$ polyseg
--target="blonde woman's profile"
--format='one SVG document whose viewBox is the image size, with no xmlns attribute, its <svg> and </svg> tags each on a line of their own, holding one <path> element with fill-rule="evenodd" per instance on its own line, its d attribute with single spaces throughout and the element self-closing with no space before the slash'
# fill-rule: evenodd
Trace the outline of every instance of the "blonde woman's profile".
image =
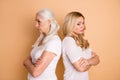
<svg viewBox="0 0 120 80">
<path fill-rule="evenodd" d="M 97 65 L 99 62 L 99 58 L 97 54 L 93 51 L 91 49 L 89 46 L 89 44 L 88 40 L 84 39 L 84 30 L 86 29 L 85 22 L 85 17 L 79 12 L 74 11 L 69 13 L 68 13 L 65 18 L 63 26 L 63 33 L 65 37 L 64 38 L 62 42 L 62 56 L 65 69 L 64 74 L 64 80 L 89 80 L 88 74 L 88 70 L 93 66 Z"/>
</svg>

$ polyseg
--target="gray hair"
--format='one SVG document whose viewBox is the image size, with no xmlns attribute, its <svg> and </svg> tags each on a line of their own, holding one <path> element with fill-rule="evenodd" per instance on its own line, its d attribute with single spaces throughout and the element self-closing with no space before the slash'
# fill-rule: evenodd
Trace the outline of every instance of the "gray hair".
<svg viewBox="0 0 120 80">
<path fill-rule="evenodd" d="M 44 39 L 43 44 L 46 44 L 56 33 L 57 35 L 58 29 L 59 31 L 59 26 L 56 20 L 55 19 L 54 15 L 51 11 L 47 9 L 44 9 L 39 11 L 38 10 L 37 15 L 39 15 L 45 20 L 50 20 L 51 24 L 50 31 L 49 32 Z M 34 45 L 38 45 L 36 44 L 39 43 L 42 39 L 44 36 L 44 34 L 40 34 L 40 36 L 37 41 L 36 41 Z"/>
</svg>

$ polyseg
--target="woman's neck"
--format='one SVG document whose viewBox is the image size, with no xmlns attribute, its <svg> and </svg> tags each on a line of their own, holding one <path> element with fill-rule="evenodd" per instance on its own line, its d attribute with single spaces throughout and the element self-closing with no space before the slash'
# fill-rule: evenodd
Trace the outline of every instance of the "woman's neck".
<svg viewBox="0 0 120 80">
<path fill-rule="evenodd" d="M 41 35 L 41 39 L 38 45 L 39 46 L 43 44 L 44 39 L 46 36 L 46 34 L 42 33 L 43 34 L 39 34 Z"/>
<path fill-rule="evenodd" d="M 78 34 L 74 32 L 72 32 L 72 35 L 76 37 L 78 37 Z"/>
</svg>

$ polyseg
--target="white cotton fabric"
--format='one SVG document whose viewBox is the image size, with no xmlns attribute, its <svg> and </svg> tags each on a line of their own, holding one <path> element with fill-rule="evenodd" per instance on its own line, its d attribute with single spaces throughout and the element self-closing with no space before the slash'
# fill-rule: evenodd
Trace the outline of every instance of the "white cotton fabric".
<svg viewBox="0 0 120 80">
<path fill-rule="evenodd" d="M 88 75 L 88 71 L 84 72 L 79 72 L 73 67 L 72 63 L 76 62 L 77 61 L 82 57 L 88 59 L 91 57 L 91 50 L 92 49 L 88 48 L 87 49 L 83 51 L 81 47 L 79 45 L 78 47 L 75 41 L 72 37 L 66 37 L 63 39 L 62 46 L 62 53 L 63 61 L 65 69 L 64 74 L 64 80 L 89 80 Z"/>
<path fill-rule="evenodd" d="M 54 53 L 55 55 L 56 53 L 56 57 L 54 57 L 52 61 L 44 71 L 42 74 L 35 78 L 33 77 L 32 76 L 29 72 L 28 75 L 28 80 L 57 80 L 56 73 L 55 75 L 56 66 L 61 54 L 61 41 L 58 35 L 55 35 L 51 38 L 53 39 L 50 39 L 41 49 L 40 46 L 36 45 L 36 47 L 35 45 L 31 52 L 32 63 L 33 62 L 34 64 L 41 55 L 42 55 L 43 51 L 49 51 Z"/>
</svg>

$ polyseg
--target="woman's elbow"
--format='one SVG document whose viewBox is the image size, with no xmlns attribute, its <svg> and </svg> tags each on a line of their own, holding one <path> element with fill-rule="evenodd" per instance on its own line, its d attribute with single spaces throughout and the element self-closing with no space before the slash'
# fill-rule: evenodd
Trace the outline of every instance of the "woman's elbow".
<svg viewBox="0 0 120 80">
<path fill-rule="evenodd" d="M 83 68 L 77 68 L 75 69 L 79 72 L 85 72 L 87 70 Z"/>
<path fill-rule="evenodd" d="M 31 73 L 32 76 L 34 77 L 38 77 L 41 73 L 41 71 L 36 68 L 34 68 Z"/>
<path fill-rule="evenodd" d="M 85 72 L 87 69 L 85 67 L 81 67 L 78 63 L 74 63 L 73 65 L 75 70 L 79 72 Z"/>
<path fill-rule="evenodd" d="M 99 58 L 97 64 L 101 63 L 100 62 L 100 59 Z"/>
<path fill-rule="evenodd" d="M 95 66 L 99 64 L 100 63 L 100 59 L 98 58 L 95 63 L 95 64 L 92 65 Z"/>
<path fill-rule="evenodd" d="M 35 71 L 31 73 L 33 74 L 32 75 L 34 78 L 39 76 L 41 74 L 36 71 Z"/>
<path fill-rule="evenodd" d="M 100 63 L 100 60 L 99 57 L 97 62 L 96 65 Z"/>
</svg>

